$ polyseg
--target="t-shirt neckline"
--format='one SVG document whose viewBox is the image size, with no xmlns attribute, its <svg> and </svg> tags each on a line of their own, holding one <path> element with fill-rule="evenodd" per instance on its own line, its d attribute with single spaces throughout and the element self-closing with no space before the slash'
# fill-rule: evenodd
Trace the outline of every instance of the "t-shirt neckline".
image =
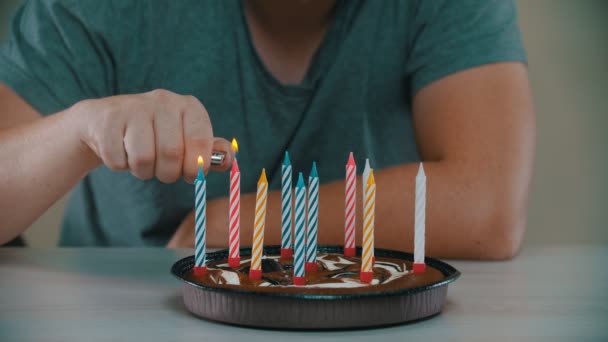
<svg viewBox="0 0 608 342">
<path fill-rule="evenodd" d="M 262 74 L 267 84 L 285 94 L 292 95 L 308 94 L 316 89 L 318 83 L 335 58 L 338 52 L 339 39 L 343 30 L 342 8 L 345 2 L 341 0 L 338 0 L 335 5 L 332 21 L 319 47 L 314 53 L 310 64 L 301 83 L 297 84 L 286 84 L 282 82 L 273 75 L 262 60 L 257 51 L 252 38 L 245 14 L 243 0 L 238 0 L 238 24 L 240 33 L 246 42 L 249 52 L 255 66 Z"/>
</svg>

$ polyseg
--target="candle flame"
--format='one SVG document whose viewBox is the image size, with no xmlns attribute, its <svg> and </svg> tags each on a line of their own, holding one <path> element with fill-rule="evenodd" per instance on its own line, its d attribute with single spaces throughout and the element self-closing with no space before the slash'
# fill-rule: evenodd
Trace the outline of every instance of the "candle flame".
<svg viewBox="0 0 608 342">
<path fill-rule="evenodd" d="M 199 166 L 203 166 L 204 162 L 204 160 L 202 156 L 200 155 L 199 154 L 197 162 Z"/>
<path fill-rule="evenodd" d="M 233 138 L 231 144 L 232 148 L 235 153 L 238 152 L 239 149 L 238 144 L 236 138 Z"/>
</svg>

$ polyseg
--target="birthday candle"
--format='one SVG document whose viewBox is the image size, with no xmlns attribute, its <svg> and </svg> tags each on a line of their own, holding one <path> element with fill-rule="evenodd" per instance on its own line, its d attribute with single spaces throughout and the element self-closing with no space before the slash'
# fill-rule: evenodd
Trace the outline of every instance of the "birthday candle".
<svg viewBox="0 0 608 342">
<path fill-rule="evenodd" d="M 255 213 L 254 230 L 251 263 L 249 275 L 250 279 L 257 280 L 261 279 L 262 274 L 261 265 L 261 261 L 263 249 L 264 231 L 265 225 L 268 182 L 266 176 L 265 169 L 263 169 L 257 185 L 257 191 Z"/>
<path fill-rule="evenodd" d="M 367 184 L 371 168 L 370 167 L 370 163 L 368 158 L 366 158 L 364 169 L 362 176 L 363 191 L 362 196 L 362 205 L 364 208 L 366 201 L 366 184 Z M 372 248 L 372 264 L 376 263 L 375 262 L 374 250 Z"/>
<path fill-rule="evenodd" d="M 291 247 L 292 239 L 292 169 L 288 152 L 286 152 L 282 166 L 282 193 L 281 191 L 282 206 L 281 213 L 282 211 L 281 250 L 281 258 L 291 258 L 293 252 Z"/>
<path fill-rule="evenodd" d="M 372 260 L 374 245 L 374 231 L 375 209 L 375 203 L 376 187 L 372 169 L 371 168 L 365 190 L 365 194 L 366 201 L 364 207 L 363 247 L 362 248 L 362 263 L 361 267 L 360 280 L 365 283 L 370 283 L 373 278 L 373 265 Z"/>
<path fill-rule="evenodd" d="M 294 285 L 306 285 L 305 274 L 305 235 L 306 225 L 305 221 L 306 213 L 306 188 L 301 171 L 298 176 L 295 193 L 295 235 L 294 268 L 294 272 L 293 281 Z"/>
<path fill-rule="evenodd" d="M 198 166 L 199 168 L 197 177 L 194 182 L 195 186 L 195 256 L 194 275 L 205 275 L 206 271 L 206 182 L 203 171 L 204 160 L 201 155 L 198 158 Z"/>
<path fill-rule="evenodd" d="M 346 165 L 345 199 L 345 229 L 344 255 L 348 257 L 355 257 L 355 226 L 356 220 L 355 216 L 356 212 L 356 165 L 352 152 L 350 152 L 348 161 Z"/>
<path fill-rule="evenodd" d="M 364 207 L 365 203 L 365 199 L 366 193 L 365 194 L 366 186 L 366 185 L 368 181 L 370 170 L 370 163 L 368 158 L 366 158 L 365 163 L 365 164 L 362 176 L 362 184 L 363 188 L 362 199 L 362 204 Z"/>
<path fill-rule="evenodd" d="M 426 176 L 421 162 L 419 168 L 416 178 L 415 210 L 415 230 L 414 243 L 415 241 L 414 250 L 414 262 L 413 269 L 414 273 L 425 273 L 425 222 L 426 200 Z"/>
<path fill-rule="evenodd" d="M 232 139 L 232 147 L 235 153 L 235 157 L 230 174 L 229 214 L 229 267 L 240 267 L 240 254 L 239 250 L 240 246 L 240 171 L 238 166 L 238 162 L 236 158 L 236 152 L 238 152 L 238 145 L 236 139 Z"/>
<path fill-rule="evenodd" d="M 319 183 L 319 179 L 315 162 L 313 162 L 312 170 L 309 176 L 308 197 L 307 231 L 306 262 L 306 272 L 317 272 L 317 248 L 318 226 L 318 211 Z"/>
</svg>

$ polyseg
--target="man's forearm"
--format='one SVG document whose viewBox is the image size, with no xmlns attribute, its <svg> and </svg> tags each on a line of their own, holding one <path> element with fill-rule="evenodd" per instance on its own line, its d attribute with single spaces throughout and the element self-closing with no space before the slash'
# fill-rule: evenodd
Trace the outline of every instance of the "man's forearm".
<svg viewBox="0 0 608 342">
<path fill-rule="evenodd" d="M 486 186 L 473 175 L 468 176 L 466 172 L 455 165 L 442 162 L 430 162 L 424 164 L 427 180 L 426 247 L 428 255 L 447 258 L 500 259 L 508 256 L 501 256 L 509 251 L 498 250 L 509 244 L 504 238 L 511 239 L 515 235 L 500 233 L 501 226 L 512 222 L 517 223 L 517 218 L 505 218 L 518 213 L 501 212 L 500 204 L 495 200 L 497 194 L 488 192 L 491 188 Z M 413 244 L 415 176 L 418 169 L 418 164 L 409 164 L 375 171 L 375 178 L 377 187 L 375 229 L 375 247 L 413 252 Z M 344 181 L 338 181 L 320 186 L 319 211 L 319 244 L 344 244 Z M 228 231 L 228 199 L 222 198 L 211 201 L 209 207 L 214 229 L 208 236 L 211 246 L 226 246 Z M 268 196 L 265 244 L 280 244 L 281 224 L 281 200 L 279 191 L 272 191 Z M 241 246 L 251 246 L 255 201 L 255 194 L 242 194 L 241 199 Z M 362 232 L 361 177 L 358 181 L 356 240 L 359 246 Z"/>
<path fill-rule="evenodd" d="M 0 161 L 11 161 L 0 167 L 0 243 L 8 241 L 22 232 L 57 200 L 71 189 L 85 174 L 100 163 L 93 154 L 85 152 L 71 121 L 66 111 L 51 116 L 18 126 L 0 130 Z"/>
</svg>

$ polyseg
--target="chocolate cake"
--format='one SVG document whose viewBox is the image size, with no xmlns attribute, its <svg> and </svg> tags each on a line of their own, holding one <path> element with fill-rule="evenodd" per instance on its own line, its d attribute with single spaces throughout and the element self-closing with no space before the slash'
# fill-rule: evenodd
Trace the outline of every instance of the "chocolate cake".
<svg viewBox="0 0 608 342">
<path fill-rule="evenodd" d="M 361 257 L 346 257 L 342 254 L 328 253 L 319 253 L 317 259 L 317 272 L 310 272 L 306 274 L 306 286 L 295 286 L 292 281 L 293 271 L 293 258 L 284 259 L 277 256 L 264 256 L 262 260 L 262 279 L 256 281 L 249 278 L 250 257 L 242 258 L 240 267 L 236 268 L 229 267 L 227 259 L 211 260 L 207 263 L 207 273 L 203 276 L 196 276 L 191 270 L 183 276 L 188 281 L 208 287 L 248 290 L 259 292 L 268 292 L 326 294 L 333 295 L 380 292 L 419 287 L 439 282 L 445 278 L 444 274 L 438 270 L 428 265 L 425 273 L 415 275 L 412 271 L 412 262 L 407 260 L 377 256 L 373 269 L 373 279 L 370 285 L 359 281 Z"/>
</svg>

